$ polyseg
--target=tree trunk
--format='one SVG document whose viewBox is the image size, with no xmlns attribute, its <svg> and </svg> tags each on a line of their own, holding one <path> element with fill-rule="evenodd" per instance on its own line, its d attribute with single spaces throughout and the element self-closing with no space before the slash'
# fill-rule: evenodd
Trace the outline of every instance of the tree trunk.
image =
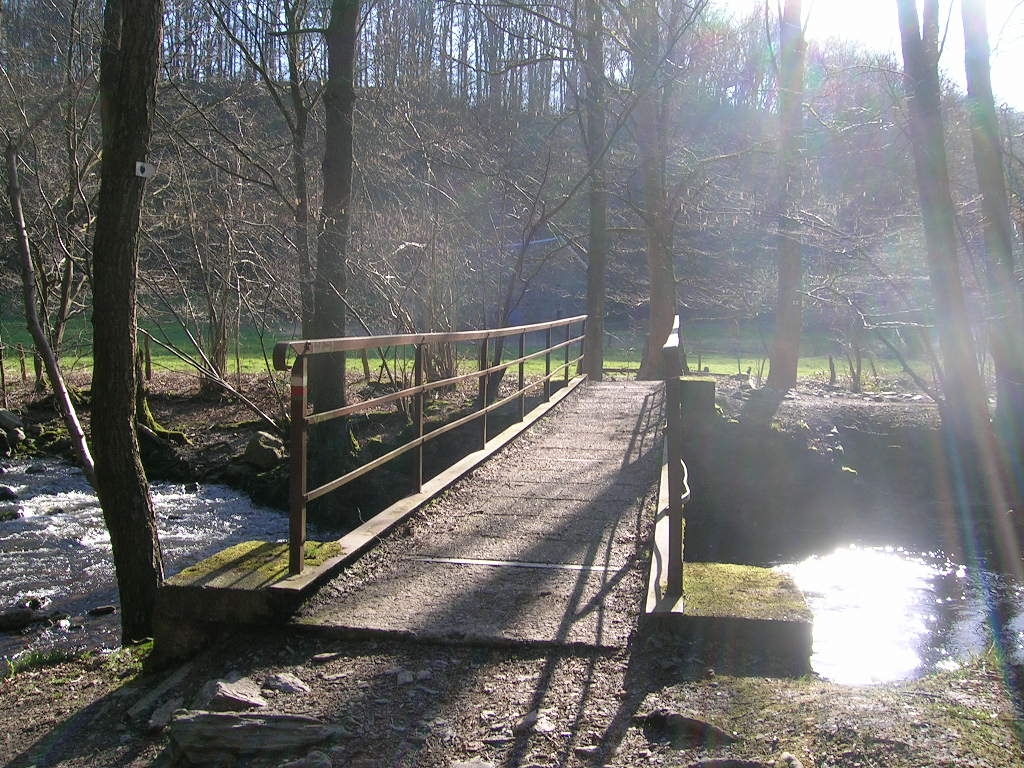
<svg viewBox="0 0 1024 768">
<path fill-rule="evenodd" d="M 799 153 L 802 137 L 802 111 L 805 43 L 803 37 L 800 0 L 786 0 L 780 27 L 780 60 L 779 95 L 780 117 L 779 178 L 777 254 L 778 289 L 775 319 L 775 328 L 767 386 L 779 390 L 787 390 L 796 385 L 802 320 L 802 257 L 797 224 L 790 210 L 799 193 L 801 179 Z"/>
<path fill-rule="evenodd" d="M 662 348 L 672 329 L 676 312 L 676 283 L 672 255 L 673 220 L 667 206 L 664 172 L 665 152 L 663 133 L 660 124 L 658 90 L 655 83 L 661 44 L 656 0 L 638 0 L 635 21 L 636 49 L 634 53 L 634 68 L 638 92 L 635 110 L 636 120 L 636 137 L 640 159 L 639 171 L 643 190 L 643 213 L 647 237 L 647 254 L 648 276 L 650 282 L 649 327 L 645 348 L 638 376 L 644 379 L 662 378 Z"/>
<path fill-rule="evenodd" d="M 586 87 L 586 97 L 583 105 L 586 118 L 586 153 L 591 172 L 589 199 L 589 238 L 587 258 L 587 282 L 586 309 L 588 316 L 584 346 L 584 361 L 586 374 L 594 381 L 603 380 L 603 346 L 606 287 L 605 280 L 608 249 L 607 215 L 608 201 L 605 152 L 606 134 L 606 120 L 604 56 L 604 24 L 602 0 L 590 0 L 585 5 L 585 40 L 584 47 Z"/>
<path fill-rule="evenodd" d="M 1024 449 L 1024 310 L 1015 275 L 1017 264 L 1013 251 L 1012 226 L 991 81 L 990 53 L 984 0 L 962 0 L 965 52 L 965 65 L 968 94 L 967 103 L 970 120 L 974 164 L 982 200 L 992 350 L 995 366 L 997 394 L 996 424 L 1011 452 L 1011 462 L 1017 466 Z"/>
<path fill-rule="evenodd" d="M 945 424 L 960 440 L 969 441 L 990 430 L 985 392 L 973 350 L 973 341 L 960 274 L 956 246 L 958 240 L 945 147 L 937 69 L 939 16 L 937 0 L 926 0 L 924 7 L 924 26 L 921 30 L 915 0 L 897 0 L 904 62 L 904 74 L 911 140 L 922 212 L 930 283 L 934 297 L 936 326 L 942 355 L 943 419 Z"/>
<path fill-rule="evenodd" d="M 308 125 L 308 109 L 302 91 L 302 72 L 300 39 L 302 20 L 299 15 L 300 3 L 286 4 L 287 39 L 286 44 L 289 93 L 295 120 L 291 125 L 291 156 L 296 198 L 294 213 L 296 248 L 299 259 L 302 335 L 308 339 L 312 334 L 315 311 L 309 241 L 309 207 L 310 197 L 305 157 Z"/>
<path fill-rule="evenodd" d="M 129 643 L 151 636 L 156 592 L 164 578 L 152 500 L 140 458 L 136 430 L 136 290 L 139 228 L 144 181 L 135 174 L 135 162 L 146 160 L 154 111 L 162 15 L 162 0 L 137 0 L 129 6 L 121 0 L 108 0 L 105 10 L 100 82 L 103 146 L 100 189 L 94 239 L 93 272 L 94 311 L 92 315 L 94 342 L 92 433 L 95 452 L 97 491 L 111 540 L 122 611 L 122 640 Z"/>
<path fill-rule="evenodd" d="M 359 10 L 359 0 L 332 0 L 330 23 L 326 32 L 328 60 L 328 78 L 324 93 L 326 117 L 325 146 L 322 166 L 323 184 L 321 227 L 318 240 L 314 294 L 315 306 L 313 328 L 315 338 L 344 337 L 346 328 L 344 296 L 346 288 L 346 262 L 350 236 L 353 160 L 353 124 L 355 100 L 354 80 Z M 325 411 L 345 405 L 345 354 L 320 355 L 310 362 L 310 394 L 317 411 Z M 315 483 L 340 474 L 338 470 L 348 453 L 347 427 L 342 419 L 323 424 L 311 434 L 317 448 L 312 452 L 317 458 L 311 469 Z"/>
</svg>

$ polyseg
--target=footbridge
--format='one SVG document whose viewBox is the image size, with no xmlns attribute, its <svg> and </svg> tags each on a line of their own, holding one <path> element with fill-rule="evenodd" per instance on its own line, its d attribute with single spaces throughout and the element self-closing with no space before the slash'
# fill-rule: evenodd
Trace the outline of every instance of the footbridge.
<svg viewBox="0 0 1024 768">
<path fill-rule="evenodd" d="M 624 648 L 639 625 L 670 635 L 729 636 L 729 641 L 792 646 L 805 665 L 810 643 L 809 625 L 789 584 L 740 569 L 683 563 L 684 504 L 689 498 L 683 452 L 696 449 L 714 410 L 714 381 L 680 379 L 677 331 L 664 347 L 666 382 L 589 382 L 580 371 L 586 316 L 535 325 L 484 331 L 290 342 L 275 348 L 275 366 L 291 372 L 291 498 L 289 543 L 244 545 L 172 577 L 161 593 L 156 645 L 169 655 L 182 654 L 209 634 L 212 623 L 287 623 L 297 631 L 316 631 L 349 638 L 385 636 L 437 642 L 554 646 L 614 649 Z M 311 479 L 311 431 L 326 423 L 384 407 L 403 408 L 412 426 L 404 442 L 361 466 Z M 401 457 L 410 493 L 334 542 L 307 541 L 308 506 L 332 494 L 344 494 L 348 484 Z M 361 401 L 317 410 L 308 385 L 317 360 L 374 350 L 390 369 L 391 390 Z M 464 456 L 434 477 L 424 477 L 424 447 L 448 432 L 468 443 Z M 445 421 L 429 426 L 425 416 L 440 393 L 472 403 Z M 468 359 L 475 362 L 439 376 L 439 360 Z M 768 604 L 784 604 L 783 616 L 765 608 Z"/>
</svg>

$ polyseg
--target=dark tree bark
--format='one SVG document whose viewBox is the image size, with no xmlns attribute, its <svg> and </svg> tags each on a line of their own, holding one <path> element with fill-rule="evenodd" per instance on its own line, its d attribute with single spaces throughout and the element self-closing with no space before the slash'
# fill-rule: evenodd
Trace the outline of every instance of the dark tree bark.
<svg viewBox="0 0 1024 768">
<path fill-rule="evenodd" d="M 604 57 L 604 20 L 602 0 L 590 0 L 585 4 L 584 55 L 584 69 L 586 80 L 586 95 L 583 106 L 586 119 L 586 152 L 591 174 L 589 197 L 589 237 L 587 257 L 587 282 L 586 309 L 588 316 L 584 349 L 586 374 L 594 381 L 603 380 L 603 347 L 606 286 L 606 266 L 608 250 L 607 216 L 608 200 L 606 181 L 606 115 Z"/>
<path fill-rule="evenodd" d="M 788 390 L 796 384 L 802 323 L 802 256 L 796 221 L 790 209 L 799 192 L 801 181 L 799 152 L 802 139 L 802 113 L 805 47 L 801 19 L 801 0 L 786 0 L 781 21 L 780 34 L 779 95 L 780 124 L 777 256 L 778 290 L 775 314 L 775 329 L 767 385 L 773 389 Z"/>
<path fill-rule="evenodd" d="M 647 236 L 647 257 L 649 288 L 649 327 L 638 378 L 653 379 L 662 377 L 662 348 L 672 329 L 677 307 L 676 282 L 673 260 L 673 220 L 669 211 L 665 186 L 665 159 L 667 150 L 664 130 L 660 120 L 658 91 L 656 83 L 661 47 L 657 0 L 637 0 L 634 20 L 635 32 L 634 68 L 638 91 L 635 110 L 636 137 L 640 159 L 639 170 L 643 191 L 643 214 Z"/>
<path fill-rule="evenodd" d="M 353 164 L 353 121 L 355 102 L 354 77 L 359 7 L 359 0 L 333 0 L 330 24 L 326 33 L 328 56 L 328 79 L 324 93 L 326 116 L 325 146 L 322 166 L 323 188 L 321 227 L 317 245 L 314 328 L 316 337 L 323 338 L 341 337 L 345 334 L 345 307 L 342 299 L 346 289 L 346 264 L 350 233 Z"/>
<path fill-rule="evenodd" d="M 935 304 L 935 319 L 941 353 L 944 400 L 942 414 L 944 423 L 958 438 L 968 443 L 990 430 L 986 398 L 974 353 L 972 336 L 958 262 L 956 230 L 941 112 L 939 79 L 937 70 L 939 26 L 938 0 L 925 0 L 922 28 L 914 0 L 897 0 L 904 64 L 904 76 L 911 139 L 924 228 L 929 278 Z"/>
<path fill-rule="evenodd" d="M 326 117 L 325 147 L 322 166 L 323 184 L 321 227 L 318 238 L 314 290 L 313 338 L 337 338 L 345 335 L 346 260 L 349 247 L 353 172 L 353 125 L 355 102 L 354 78 L 359 12 L 359 0 L 332 0 L 330 21 L 326 34 L 328 61 L 328 78 L 324 93 Z M 345 401 L 345 354 L 319 355 L 310 365 L 310 394 L 317 411 L 325 411 L 342 406 Z M 324 424 L 314 432 L 316 465 L 311 468 L 315 483 L 340 474 L 338 470 L 348 453 L 347 427 L 341 419 Z"/>
<path fill-rule="evenodd" d="M 311 275 L 309 236 L 309 206 L 310 196 L 305 156 L 307 141 L 309 108 L 302 93 L 302 70 L 300 46 L 300 30 L 302 22 L 299 3 L 285 3 L 285 13 L 288 32 L 286 50 L 287 55 L 289 92 L 294 118 L 289 122 L 292 145 L 291 155 L 296 197 L 294 213 L 296 248 L 300 262 L 300 289 L 303 336 L 308 339 L 314 323 L 315 305 Z"/>
<path fill-rule="evenodd" d="M 1012 225 L 991 80 L 989 40 L 984 0 L 962 0 L 962 10 L 965 46 L 965 65 L 968 93 L 967 104 L 970 121 L 974 163 L 982 200 L 992 351 L 995 364 L 997 394 L 996 423 L 1017 464 L 1024 449 L 1024 307 L 1015 276 L 1017 264 L 1013 251 Z"/>
<path fill-rule="evenodd" d="M 92 430 L 98 495 L 110 535 L 122 610 L 122 640 L 129 643 L 151 636 L 156 592 L 164 578 L 152 500 L 140 458 L 136 430 L 136 287 L 138 260 L 138 239 L 144 180 L 136 175 L 136 162 L 146 160 L 154 111 L 162 16 L 162 0 L 108 0 L 105 10 L 100 82 L 103 146 L 100 189 L 93 252 L 93 309 L 94 359 L 92 391 Z"/>
</svg>

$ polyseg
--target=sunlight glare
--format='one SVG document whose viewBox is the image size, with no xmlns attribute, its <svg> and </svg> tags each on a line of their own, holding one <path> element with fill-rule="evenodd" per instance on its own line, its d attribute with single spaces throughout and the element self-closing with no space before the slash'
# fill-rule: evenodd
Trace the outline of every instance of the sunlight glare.
<svg viewBox="0 0 1024 768">
<path fill-rule="evenodd" d="M 894 550 L 870 549 L 852 546 L 824 556 L 814 556 L 802 562 L 781 567 L 806 594 L 814 609 L 812 668 L 831 681 L 853 684 L 877 683 L 911 677 L 921 665 L 919 649 L 933 619 L 920 606 L 934 600 L 932 582 L 941 572 L 938 568 Z"/>
</svg>

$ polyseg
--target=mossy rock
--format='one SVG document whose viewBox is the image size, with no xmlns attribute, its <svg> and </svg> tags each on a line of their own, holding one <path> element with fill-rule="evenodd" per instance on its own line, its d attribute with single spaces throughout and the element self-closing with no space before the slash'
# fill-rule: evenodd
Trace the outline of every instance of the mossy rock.
<svg viewBox="0 0 1024 768">
<path fill-rule="evenodd" d="M 288 576 L 288 543 L 272 543 L 257 541 L 247 541 L 225 549 L 169 578 L 166 583 L 173 586 L 215 587 L 225 589 L 255 590 L 270 586 Z M 321 565 L 329 559 L 343 554 L 343 549 L 337 541 L 325 542 L 307 541 L 305 545 L 304 564 L 307 569 Z"/>
</svg>

